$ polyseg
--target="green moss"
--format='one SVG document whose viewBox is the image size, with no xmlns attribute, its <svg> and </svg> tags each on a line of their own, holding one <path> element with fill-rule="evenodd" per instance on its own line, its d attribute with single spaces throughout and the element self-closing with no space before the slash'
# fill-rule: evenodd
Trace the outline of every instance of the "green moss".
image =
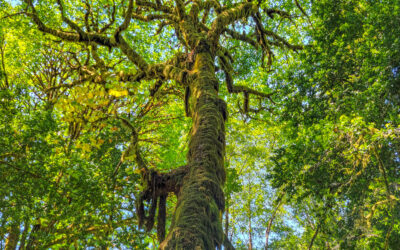
<svg viewBox="0 0 400 250">
<path fill-rule="evenodd" d="M 225 180 L 224 162 L 225 144 L 225 135 L 224 122 L 226 118 L 226 104 L 217 97 L 218 82 L 215 76 L 213 59 L 207 47 L 198 47 L 193 70 L 196 76 L 190 84 L 191 91 L 190 95 L 193 124 L 189 145 L 188 158 L 189 172 L 185 178 L 179 197 L 170 232 L 166 239 L 161 245 L 161 249 L 214 249 L 223 243 L 223 235 L 221 217 L 225 203 L 222 187 Z M 199 46 L 205 43 L 200 41 Z"/>
</svg>

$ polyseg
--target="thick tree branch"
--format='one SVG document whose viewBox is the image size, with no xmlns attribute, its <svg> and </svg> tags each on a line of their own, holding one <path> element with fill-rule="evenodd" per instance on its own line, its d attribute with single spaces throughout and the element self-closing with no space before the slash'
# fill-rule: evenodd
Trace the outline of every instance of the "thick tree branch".
<svg viewBox="0 0 400 250">
<path fill-rule="evenodd" d="M 236 40 L 238 40 L 246 43 L 251 45 L 255 48 L 257 49 L 259 48 L 259 44 L 254 40 L 246 35 L 247 34 L 242 34 L 233 30 L 226 28 L 225 27 L 224 32 L 227 34 L 232 38 Z"/>
<path fill-rule="evenodd" d="M 189 168 L 185 165 L 173 170 L 169 173 L 159 173 L 153 170 L 149 170 L 142 173 L 142 183 L 144 190 L 140 194 L 136 202 L 136 211 L 138 218 L 139 227 L 145 226 L 147 231 L 149 231 L 153 228 L 155 217 L 156 208 L 158 203 L 159 208 L 157 228 L 157 233 L 160 243 L 165 237 L 165 219 L 166 201 L 168 194 L 172 192 L 178 196 L 183 182 L 183 178 L 187 175 Z M 148 201 L 150 205 L 149 211 L 147 216 L 144 207 L 144 201 Z"/>
<path fill-rule="evenodd" d="M 220 13 L 217 17 L 212 24 L 211 28 L 207 35 L 212 44 L 215 46 L 218 44 L 218 40 L 220 35 L 228 25 L 240 19 L 248 17 L 252 15 L 258 11 L 258 6 L 251 2 L 249 3 L 245 3 L 241 4 L 236 7 L 227 10 Z"/>
<path fill-rule="evenodd" d="M 282 37 L 275 33 L 271 31 L 267 30 L 261 25 L 259 27 L 261 32 L 265 35 L 272 38 L 277 41 L 277 44 L 274 44 L 282 47 L 286 47 L 294 51 L 301 50 L 304 48 L 302 45 L 295 45 L 291 44 Z"/>
<path fill-rule="evenodd" d="M 133 49 L 132 49 L 129 45 L 121 35 L 119 35 L 118 40 L 118 46 L 121 50 L 128 58 L 128 59 L 139 67 L 143 72 L 147 72 L 148 66 L 147 62 Z"/>
<path fill-rule="evenodd" d="M 140 170 L 147 171 L 148 171 L 148 168 L 146 163 L 144 159 L 141 154 L 138 144 L 138 134 L 136 129 L 127 119 L 120 117 L 116 117 L 121 120 L 124 125 L 130 129 L 131 133 L 131 140 L 129 145 L 122 155 L 121 158 L 120 163 L 124 162 L 126 158 L 133 156 L 134 160 L 137 164 Z M 114 172 L 114 176 L 118 170 L 119 165 Z"/>
<path fill-rule="evenodd" d="M 57 0 L 57 4 L 58 4 L 61 15 L 63 22 L 67 23 L 70 27 L 72 29 L 76 31 L 79 35 L 81 37 L 85 36 L 85 32 L 75 23 L 66 16 L 64 10 L 63 5 L 61 0 Z"/>
<path fill-rule="evenodd" d="M 160 11 L 165 13 L 172 14 L 173 12 L 173 10 L 171 8 L 164 4 L 160 4 L 157 0 L 156 3 L 151 2 L 142 0 L 137 0 L 136 3 L 137 6 L 146 7 L 146 8 L 150 8 L 156 11 Z"/>
<path fill-rule="evenodd" d="M 184 20 L 186 15 L 185 14 L 185 6 L 184 1 L 180 0 L 175 0 L 176 7 L 176 11 L 178 16 L 180 20 Z"/>
<path fill-rule="evenodd" d="M 199 10 L 211 10 L 209 9 L 214 8 L 218 14 L 221 10 L 221 5 L 219 1 L 213 0 L 208 0 L 204 1 L 196 0 L 195 2 L 198 4 Z"/>
<path fill-rule="evenodd" d="M 245 93 L 250 94 L 264 98 L 266 98 L 270 99 L 270 97 L 274 94 L 272 93 L 264 93 L 242 85 L 234 85 L 233 82 L 232 77 L 231 75 L 233 70 L 231 65 L 228 59 L 224 56 L 219 55 L 219 61 L 223 70 L 225 74 L 227 87 L 229 93 Z"/>
<path fill-rule="evenodd" d="M 169 80 L 173 80 L 185 86 L 188 84 L 189 71 L 180 68 L 173 65 L 158 64 L 148 65 L 147 75 L 142 70 L 134 74 L 120 72 L 119 79 L 124 82 L 135 82 L 143 80 L 158 80 L 162 81 Z"/>
<path fill-rule="evenodd" d="M 32 10 L 32 12 L 26 14 L 31 17 L 33 21 L 38 27 L 39 31 L 53 35 L 62 39 L 66 41 L 77 42 L 94 42 L 100 45 L 105 46 L 111 48 L 115 47 L 119 47 L 123 53 L 127 56 L 129 60 L 139 67 L 143 72 L 147 72 L 148 65 L 144 59 L 126 42 L 119 33 L 117 38 L 110 38 L 104 35 L 93 33 L 89 33 L 85 32 L 72 22 L 70 22 L 64 15 L 63 20 L 69 24 L 77 33 L 72 33 L 54 29 L 48 27 L 41 21 L 31 0 L 24 0 Z"/>
<path fill-rule="evenodd" d="M 128 7 L 124 20 L 124 21 L 116 30 L 114 36 L 117 40 L 119 37 L 120 33 L 128 28 L 132 18 L 133 8 L 133 0 L 129 0 Z"/>
<path fill-rule="evenodd" d="M 113 1 L 113 7 L 112 9 L 110 21 L 100 29 L 99 33 L 102 33 L 109 29 L 115 22 L 115 16 L 116 10 L 115 1 Z M 87 15 L 89 15 L 90 11 L 90 6 L 91 5 L 87 4 L 89 6 L 88 9 Z"/>
<path fill-rule="evenodd" d="M 149 22 L 157 20 L 168 20 L 172 21 L 176 23 L 180 22 L 179 21 L 176 17 L 176 16 L 169 14 L 149 14 L 145 16 L 133 13 L 132 16 L 133 19 L 135 19 L 146 22 Z"/>
</svg>

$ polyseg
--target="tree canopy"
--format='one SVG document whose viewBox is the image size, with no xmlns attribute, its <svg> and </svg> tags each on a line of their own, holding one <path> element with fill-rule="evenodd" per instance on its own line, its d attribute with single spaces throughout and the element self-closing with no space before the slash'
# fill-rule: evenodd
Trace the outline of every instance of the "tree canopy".
<svg viewBox="0 0 400 250">
<path fill-rule="evenodd" d="M 0 1 L 0 249 L 118 248 L 153 249 L 397 249 L 400 244 L 400 42 L 400 2 L 393 0 L 374 1 L 366 0 L 329 1 L 297 0 L 272 1 L 124 0 L 75 1 L 70 0 Z"/>
</svg>

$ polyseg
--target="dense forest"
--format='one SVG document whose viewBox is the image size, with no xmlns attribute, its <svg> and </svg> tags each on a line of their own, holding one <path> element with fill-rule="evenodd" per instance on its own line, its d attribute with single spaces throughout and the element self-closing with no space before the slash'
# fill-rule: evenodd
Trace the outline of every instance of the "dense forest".
<svg viewBox="0 0 400 250">
<path fill-rule="evenodd" d="M 257 0 L 80 0 L 0 0 L 0 249 L 333 249 L 400 249 L 400 2 L 396 0 Z"/>
</svg>

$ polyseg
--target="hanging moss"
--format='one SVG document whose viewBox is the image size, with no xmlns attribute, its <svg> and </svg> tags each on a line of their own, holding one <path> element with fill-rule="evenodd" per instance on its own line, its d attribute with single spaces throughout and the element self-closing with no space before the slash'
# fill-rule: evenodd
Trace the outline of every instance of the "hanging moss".
<svg viewBox="0 0 400 250">
<path fill-rule="evenodd" d="M 165 174 L 161 174 L 154 170 L 144 170 L 142 174 L 142 191 L 136 199 L 136 212 L 138 219 L 138 224 L 139 228 L 145 227 L 146 231 L 150 231 L 153 227 L 155 222 L 155 216 L 158 204 L 157 228 L 157 232 L 160 243 L 165 237 L 165 228 L 166 206 L 166 201 L 168 194 L 172 192 L 178 194 L 182 184 L 182 180 L 187 173 L 187 165 Z M 145 213 L 145 203 L 149 204 L 148 214 Z"/>
<path fill-rule="evenodd" d="M 158 209 L 157 228 L 157 238 L 159 242 L 162 242 L 165 238 L 165 231 L 166 213 L 166 203 L 167 195 L 161 195 L 159 201 Z"/>
</svg>

